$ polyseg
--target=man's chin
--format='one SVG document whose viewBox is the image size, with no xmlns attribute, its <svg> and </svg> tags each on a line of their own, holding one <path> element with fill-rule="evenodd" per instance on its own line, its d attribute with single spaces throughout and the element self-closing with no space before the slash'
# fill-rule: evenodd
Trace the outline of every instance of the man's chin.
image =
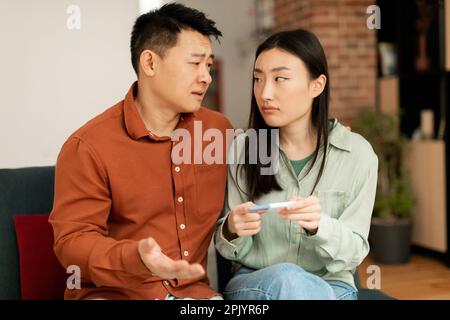
<svg viewBox="0 0 450 320">
<path fill-rule="evenodd" d="M 185 106 L 181 112 L 184 113 L 193 113 L 197 111 L 201 108 L 201 104 L 197 104 L 199 105 L 186 106 L 188 107 Z"/>
</svg>

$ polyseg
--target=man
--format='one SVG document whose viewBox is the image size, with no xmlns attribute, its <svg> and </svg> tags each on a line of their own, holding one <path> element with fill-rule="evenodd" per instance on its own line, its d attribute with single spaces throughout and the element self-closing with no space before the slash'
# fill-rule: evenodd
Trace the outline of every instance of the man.
<svg viewBox="0 0 450 320">
<path fill-rule="evenodd" d="M 81 289 L 66 290 L 65 299 L 158 299 L 189 298 L 206 299 L 219 296 L 208 285 L 206 274 L 207 253 L 215 223 L 223 206 L 226 178 L 226 164 L 192 164 L 188 162 L 174 164 L 171 159 L 172 149 L 178 145 L 170 136 L 177 129 L 188 131 L 197 142 L 201 137 L 194 137 L 194 121 L 201 121 L 203 131 L 214 127 L 224 134 L 232 126 L 223 115 L 199 106 L 211 81 L 210 70 L 213 60 L 210 36 L 217 38 L 222 34 L 203 13 L 179 4 L 169 4 L 141 16 L 136 20 L 131 37 L 132 64 L 139 80 L 132 85 L 125 99 L 85 124 L 68 138 L 59 154 L 56 167 L 54 207 L 49 220 L 54 230 L 56 255 L 64 267 L 75 265 L 81 269 Z"/>
</svg>

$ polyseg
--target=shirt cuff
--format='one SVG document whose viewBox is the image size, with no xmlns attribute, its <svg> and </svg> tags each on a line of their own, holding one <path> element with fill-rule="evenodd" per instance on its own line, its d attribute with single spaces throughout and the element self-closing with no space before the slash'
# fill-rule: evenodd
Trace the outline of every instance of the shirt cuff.
<svg viewBox="0 0 450 320">
<path fill-rule="evenodd" d="M 225 223 L 228 216 L 224 217 L 219 226 L 218 230 L 216 234 L 216 246 L 218 250 L 224 258 L 231 260 L 235 260 L 238 254 L 239 248 L 243 248 L 246 242 L 249 240 L 248 237 L 238 237 L 230 241 L 226 239 L 223 232 L 223 228 Z"/>
<path fill-rule="evenodd" d="M 316 233 L 312 235 L 308 235 L 306 232 L 302 234 L 308 246 L 313 247 L 319 247 L 329 253 L 333 253 L 338 246 L 339 241 L 339 237 L 336 231 L 336 225 L 337 221 L 326 214 L 323 214 L 319 222 L 318 229 Z"/>
<path fill-rule="evenodd" d="M 138 241 L 131 241 L 123 245 L 122 254 L 122 262 L 125 266 L 125 270 L 134 275 L 143 277 L 144 278 L 148 278 L 152 276 L 150 271 L 143 262 L 140 256 L 138 249 Z"/>
</svg>

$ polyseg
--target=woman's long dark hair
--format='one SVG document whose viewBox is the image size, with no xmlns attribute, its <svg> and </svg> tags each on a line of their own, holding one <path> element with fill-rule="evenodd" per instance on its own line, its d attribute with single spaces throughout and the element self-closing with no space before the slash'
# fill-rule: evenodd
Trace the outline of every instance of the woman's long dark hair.
<svg viewBox="0 0 450 320">
<path fill-rule="evenodd" d="M 317 160 L 321 145 L 323 145 L 323 155 L 320 169 L 313 188 L 311 194 L 313 193 L 322 175 L 325 165 L 327 150 L 329 131 L 328 119 L 329 113 L 328 107 L 329 101 L 329 81 L 327 61 L 324 51 L 317 37 L 311 32 L 301 29 L 296 30 L 280 32 L 273 35 L 260 44 L 256 51 L 255 62 L 259 55 L 264 51 L 276 48 L 286 51 L 298 57 L 305 65 L 309 73 L 310 79 L 315 79 L 322 75 L 326 76 L 327 80 L 325 87 L 322 93 L 314 99 L 312 104 L 311 119 L 313 127 L 317 130 L 317 144 L 313 156 L 313 161 L 309 167 L 308 174 Z M 257 164 L 250 163 L 249 158 L 250 152 L 256 152 L 253 150 L 249 150 L 250 146 L 247 140 L 245 146 L 245 163 L 238 166 L 238 172 L 243 169 L 247 186 L 247 193 L 252 201 L 269 192 L 282 190 L 274 174 L 266 175 L 261 175 L 261 168 L 268 166 L 261 163 L 258 150 L 257 151 Z M 266 124 L 258 108 L 254 93 L 252 93 L 251 108 L 248 127 L 255 129 L 257 133 L 261 129 L 267 129 L 267 133 L 272 129 L 276 129 Z M 262 143 L 267 143 L 268 156 L 270 156 L 271 134 L 266 134 Z M 257 138 L 257 146 L 260 147 L 260 136 L 258 133 Z"/>
</svg>

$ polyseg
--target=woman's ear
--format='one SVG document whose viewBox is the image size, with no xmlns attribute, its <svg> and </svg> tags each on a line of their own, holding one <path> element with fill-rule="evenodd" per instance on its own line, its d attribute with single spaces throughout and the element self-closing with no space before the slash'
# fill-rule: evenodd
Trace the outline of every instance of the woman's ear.
<svg viewBox="0 0 450 320">
<path fill-rule="evenodd" d="M 315 98 L 320 95 L 323 91 L 326 85 L 327 80 L 326 76 L 322 74 L 317 78 L 311 81 L 311 94 L 313 98 Z"/>
<path fill-rule="evenodd" d="M 158 57 L 156 53 L 150 50 L 145 50 L 140 54 L 139 65 L 141 72 L 147 76 L 152 77 L 155 73 L 155 69 Z"/>
</svg>

